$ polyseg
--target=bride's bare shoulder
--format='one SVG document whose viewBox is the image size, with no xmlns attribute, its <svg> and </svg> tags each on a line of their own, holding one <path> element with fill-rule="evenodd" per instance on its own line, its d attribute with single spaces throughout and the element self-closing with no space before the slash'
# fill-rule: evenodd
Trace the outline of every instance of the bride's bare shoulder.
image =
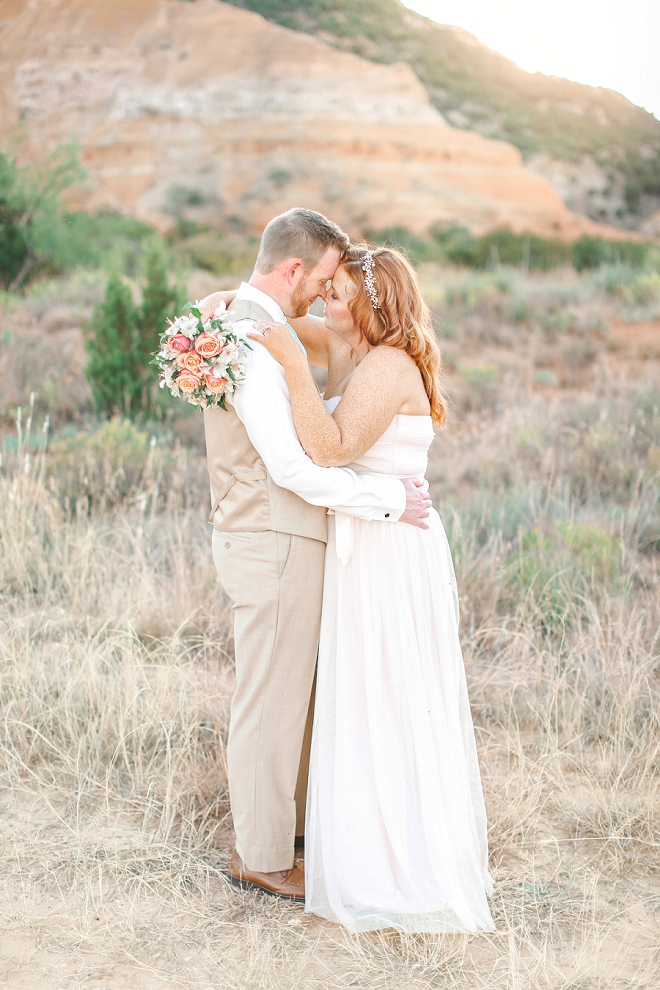
<svg viewBox="0 0 660 990">
<path fill-rule="evenodd" d="M 378 345 L 370 350 L 364 359 L 362 363 L 369 365 L 372 371 L 389 370 L 390 369 L 399 373 L 405 369 L 416 370 L 416 365 L 413 359 L 404 351 L 400 348 L 393 347 L 388 345 Z"/>
</svg>

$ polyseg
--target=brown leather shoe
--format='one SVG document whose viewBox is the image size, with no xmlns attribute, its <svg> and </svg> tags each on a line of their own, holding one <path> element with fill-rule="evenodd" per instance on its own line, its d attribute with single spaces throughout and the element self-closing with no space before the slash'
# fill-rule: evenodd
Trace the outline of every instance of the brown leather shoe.
<svg viewBox="0 0 660 990">
<path fill-rule="evenodd" d="M 244 890 L 254 890 L 296 901 L 304 901 L 305 897 L 304 878 L 304 870 L 300 867 L 295 865 L 289 870 L 274 872 L 256 872 L 248 870 L 244 865 L 238 853 L 234 851 L 229 866 L 229 879 L 232 884 Z"/>
</svg>

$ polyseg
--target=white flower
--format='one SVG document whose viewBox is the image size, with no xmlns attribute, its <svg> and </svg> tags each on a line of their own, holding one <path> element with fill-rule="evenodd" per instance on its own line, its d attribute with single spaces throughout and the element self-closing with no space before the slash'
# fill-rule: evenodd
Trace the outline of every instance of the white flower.
<svg viewBox="0 0 660 990">
<path fill-rule="evenodd" d="M 170 336 L 177 334 L 182 334 L 186 336 L 190 339 L 194 338 L 197 328 L 197 318 L 191 314 L 187 314 L 178 317 L 168 329 L 166 333 Z"/>
<path fill-rule="evenodd" d="M 227 340 L 223 348 L 222 357 L 226 364 L 230 364 L 238 357 L 239 351 L 237 345 L 231 340 Z"/>
<path fill-rule="evenodd" d="M 223 319 L 227 314 L 227 308 L 226 304 L 223 300 L 214 311 L 213 315 L 214 319 Z"/>
</svg>

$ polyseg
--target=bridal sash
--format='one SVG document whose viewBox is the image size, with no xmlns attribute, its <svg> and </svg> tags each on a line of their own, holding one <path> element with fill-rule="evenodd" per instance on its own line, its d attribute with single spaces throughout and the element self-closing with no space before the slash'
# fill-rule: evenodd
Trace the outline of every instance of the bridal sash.
<svg viewBox="0 0 660 990">
<path fill-rule="evenodd" d="M 354 544 L 353 517 L 344 513 L 329 509 L 327 514 L 335 516 L 335 532 L 336 554 L 343 567 L 350 561 L 353 555 Z"/>
</svg>

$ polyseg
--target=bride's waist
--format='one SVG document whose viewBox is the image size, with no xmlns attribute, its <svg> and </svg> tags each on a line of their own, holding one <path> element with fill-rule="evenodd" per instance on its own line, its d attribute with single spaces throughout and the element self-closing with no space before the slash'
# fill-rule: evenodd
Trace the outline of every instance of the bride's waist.
<svg viewBox="0 0 660 990">
<path fill-rule="evenodd" d="M 407 475 L 377 474 L 374 472 L 367 472 L 372 477 L 379 477 L 402 481 L 412 479 L 421 482 L 421 490 L 429 492 L 429 481 L 422 475 Z M 349 518 L 354 518 L 354 513 L 345 513 L 340 509 L 327 508 L 327 513 L 329 516 L 336 515 L 343 515 Z"/>
</svg>

